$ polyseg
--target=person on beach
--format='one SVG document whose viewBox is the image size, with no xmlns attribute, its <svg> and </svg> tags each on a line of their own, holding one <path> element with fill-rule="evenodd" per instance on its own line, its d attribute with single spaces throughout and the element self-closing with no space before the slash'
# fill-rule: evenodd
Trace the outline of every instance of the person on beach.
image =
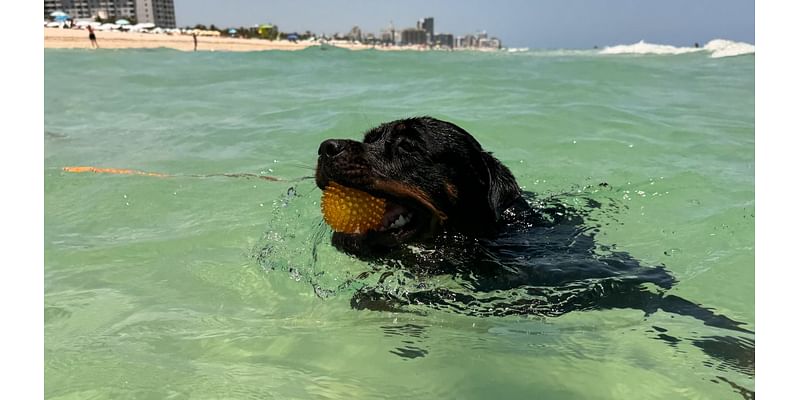
<svg viewBox="0 0 800 400">
<path fill-rule="evenodd" d="M 89 34 L 89 38 L 93 49 L 94 48 L 99 48 L 99 46 L 96 39 L 96 36 L 93 29 L 91 25 L 88 26 Z"/>
<path fill-rule="evenodd" d="M 197 51 L 197 33 L 195 32 L 192 33 L 194 45 L 194 51 Z"/>
</svg>

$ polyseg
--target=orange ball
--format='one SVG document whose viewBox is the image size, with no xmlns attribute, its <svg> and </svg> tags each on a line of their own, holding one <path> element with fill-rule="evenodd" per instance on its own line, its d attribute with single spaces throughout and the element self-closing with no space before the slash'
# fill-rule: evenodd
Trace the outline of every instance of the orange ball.
<svg viewBox="0 0 800 400">
<path fill-rule="evenodd" d="M 364 233 L 369 230 L 375 230 L 381 226 L 386 206 L 386 201 L 359 190 L 343 186 L 334 182 L 330 182 L 323 192 L 321 203 L 322 213 L 325 221 L 335 232 L 350 233 Z"/>
</svg>

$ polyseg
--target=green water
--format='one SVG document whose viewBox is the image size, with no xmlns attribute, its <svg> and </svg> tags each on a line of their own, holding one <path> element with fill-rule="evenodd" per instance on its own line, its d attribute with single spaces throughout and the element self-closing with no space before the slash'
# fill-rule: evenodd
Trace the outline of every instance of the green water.
<svg viewBox="0 0 800 400">
<path fill-rule="evenodd" d="M 320 51 L 312 49 L 298 52 L 224 53 L 186 53 L 167 50 L 45 50 L 45 395 L 51 399 L 198 398 L 342 398 L 575 399 L 648 398 L 741 399 L 754 390 L 753 370 L 703 351 L 691 342 L 709 337 L 735 337 L 752 344 L 754 336 L 709 327 L 692 318 L 660 312 L 647 316 L 633 309 L 572 312 L 557 318 L 521 317 L 470 317 L 431 309 L 412 314 L 352 310 L 347 287 L 320 297 L 308 280 L 311 275 L 331 288 L 367 265 L 332 250 L 319 223 L 319 192 L 305 176 L 312 175 L 319 143 L 326 138 L 359 138 L 363 131 L 386 120 L 427 114 L 462 126 L 512 169 L 522 187 L 541 195 L 575 191 L 604 182 L 611 186 L 601 195 L 625 205 L 609 215 L 596 240 L 630 253 L 645 265 L 664 265 L 680 282 L 668 292 L 716 310 L 754 330 L 754 55 L 711 59 L 707 53 L 661 56 L 536 52 L 514 54 Z M 178 175 L 166 177 L 64 173 L 60 168 L 77 165 L 137 169 Z M 284 181 L 196 176 L 221 173 L 255 173 L 276 176 Z M 676 343 L 661 341 L 653 325 L 666 330 Z M 277 244 L 265 260 L 256 257 L 266 244 Z M 313 243 L 318 244 L 318 261 L 310 265 Z M 410 348 L 418 357 L 402 357 Z"/>
</svg>

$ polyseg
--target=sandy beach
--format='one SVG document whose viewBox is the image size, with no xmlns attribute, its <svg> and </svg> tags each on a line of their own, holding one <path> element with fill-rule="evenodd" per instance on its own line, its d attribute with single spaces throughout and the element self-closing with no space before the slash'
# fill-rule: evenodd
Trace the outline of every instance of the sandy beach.
<svg viewBox="0 0 800 400">
<path fill-rule="evenodd" d="M 112 48 L 116 49 L 129 48 L 170 48 L 183 51 L 193 51 L 193 40 L 191 35 L 178 35 L 137 33 L 113 31 L 96 31 L 97 42 L 101 48 Z M 284 40 L 271 41 L 260 39 L 248 39 L 221 37 L 198 36 L 197 51 L 253 51 L 276 50 L 300 50 L 313 46 L 319 46 L 318 42 L 301 41 L 296 43 Z M 44 48 L 91 48 L 88 31 L 79 29 L 44 28 Z M 336 43 L 335 46 L 352 50 L 369 49 L 373 46 L 349 43 Z M 415 50 L 417 49 L 400 47 L 388 48 L 374 47 L 380 50 Z"/>
</svg>

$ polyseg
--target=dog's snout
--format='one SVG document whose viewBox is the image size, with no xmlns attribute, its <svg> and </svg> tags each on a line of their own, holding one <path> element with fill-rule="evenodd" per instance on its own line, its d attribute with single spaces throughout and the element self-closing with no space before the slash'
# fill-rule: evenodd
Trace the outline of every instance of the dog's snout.
<svg viewBox="0 0 800 400">
<path fill-rule="evenodd" d="M 318 156 L 334 157 L 342 153 L 346 147 L 344 141 L 340 140 L 333 139 L 329 139 L 322 142 L 318 150 Z"/>
</svg>

